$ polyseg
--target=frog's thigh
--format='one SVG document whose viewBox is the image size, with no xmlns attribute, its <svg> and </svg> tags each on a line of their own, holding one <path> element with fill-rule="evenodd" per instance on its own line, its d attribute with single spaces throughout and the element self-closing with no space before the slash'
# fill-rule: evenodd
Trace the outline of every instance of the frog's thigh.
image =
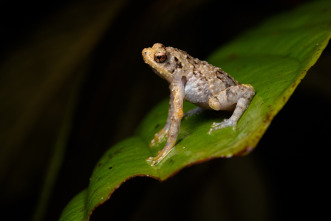
<svg viewBox="0 0 331 221">
<path fill-rule="evenodd" d="M 254 95 L 254 90 L 252 86 L 250 85 L 235 85 L 237 86 L 232 86 L 220 92 L 219 94 L 215 95 L 209 99 L 209 105 L 212 109 L 217 110 L 233 110 L 236 106 L 237 103 L 241 105 L 238 106 L 244 106 L 241 108 L 245 108 L 249 103 L 251 99 Z"/>
</svg>

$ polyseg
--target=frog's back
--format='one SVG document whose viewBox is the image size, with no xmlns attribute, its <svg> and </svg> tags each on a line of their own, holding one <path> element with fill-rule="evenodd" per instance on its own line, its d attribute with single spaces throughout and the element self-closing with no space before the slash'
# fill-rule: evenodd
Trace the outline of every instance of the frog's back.
<svg viewBox="0 0 331 221">
<path fill-rule="evenodd" d="M 240 84 L 220 68 L 214 66 L 205 61 L 200 60 L 191 56 L 186 52 L 177 48 L 167 47 L 167 51 L 172 58 L 169 59 L 176 63 L 173 66 L 177 69 L 182 69 L 181 73 L 185 78 L 185 99 L 190 102 L 205 108 L 209 108 L 208 102 L 210 97 L 219 94 L 223 90 L 231 86 Z"/>
<path fill-rule="evenodd" d="M 192 103 L 197 104 L 197 105 L 205 108 L 209 108 L 208 102 L 211 96 L 217 95 L 223 90 L 229 87 L 240 84 L 237 81 L 221 69 L 210 64 L 205 61 L 202 61 L 196 58 L 194 58 L 188 55 L 187 59 L 192 67 L 190 71 L 187 73 L 186 78 L 187 82 L 185 88 L 185 99 Z"/>
</svg>

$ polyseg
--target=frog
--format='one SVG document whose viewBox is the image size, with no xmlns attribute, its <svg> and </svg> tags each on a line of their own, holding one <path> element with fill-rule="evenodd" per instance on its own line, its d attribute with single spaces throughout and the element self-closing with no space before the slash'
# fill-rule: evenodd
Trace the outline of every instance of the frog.
<svg viewBox="0 0 331 221">
<path fill-rule="evenodd" d="M 156 156 L 152 156 L 147 159 L 151 166 L 157 165 L 169 154 L 176 144 L 177 138 L 179 133 L 181 121 L 184 115 L 183 108 L 183 101 L 185 100 L 198 106 L 198 109 L 207 109 L 217 111 L 229 111 L 233 114 L 228 118 L 221 122 L 213 122 L 208 133 L 209 135 L 214 131 L 227 127 L 231 127 L 235 130 L 239 120 L 248 107 L 256 92 L 251 84 L 241 84 L 231 76 L 220 68 L 212 65 L 207 62 L 191 56 L 185 51 L 159 43 L 155 43 L 152 47 L 142 49 L 142 55 L 144 62 L 150 66 L 155 73 L 169 83 L 170 97 L 167 121 L 164 127 L 158 132 L 154 136 L 150 143 L 150 147 L 154 147 L 166 140 L 165 146 L 158 152 Z"/>
</svg>

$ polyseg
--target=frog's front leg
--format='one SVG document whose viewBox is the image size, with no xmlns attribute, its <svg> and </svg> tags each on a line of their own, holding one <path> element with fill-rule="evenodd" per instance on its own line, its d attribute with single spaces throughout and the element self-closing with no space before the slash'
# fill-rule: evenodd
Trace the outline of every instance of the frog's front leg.
<svg viewBox="0 0 331 221">
<path fill-rule="evenodd" d="M 170 128 L 172 116 L 173 114 L 173 102 L 174 98 L 173 93 L 171 93 L 170 98 L 169 105 L 168 116 L 167 121 L 165 125 L 160 131 L 155 134 L 153 139 L 151 141 L 149 145 L 152 147 L 164 141 L 166 138 Z"/>
<path fill-rule="evenodd" d="M 217 95 L 214 96 L 209 99 L 209 105 L 212 109 L 217 110 L 228 110 L 232 109 L 235 104 L 234 112 L 230 118 L 219 123 L 215 122 L 212 125 L 209 131 L 209 135 L 213 131 L 226 127 L 231 126 L 234 128 L 236 127 L 238 121 L 249 105 L 251 101 L 255 94 L 254 88 L 248 84 L 239 84 L 241 85 L 232 86 L 222 91 Z"/>
<path fill-rule="evenodd" d="M 166 144 L 164 148 L 160 151 L 158 153 L 156 157 L 151 157 L 147 159 L 147 161 L 151 161 L 152 166 L 160 162 L 172 149 L 176 142 L 180 127 L 181 120 L 184 114 L 183 115 L 183 110 L 184 88 L 184 84 L 181 79 L 180 81 L 176 81 L 172 82 L 170 86 L 171 94 L 172 99 L 170 99 L 171 104 L 169 105 L 172 106 L 172 111 L 169 112 L 168 121 L 164 128 L 169 127 L 168 132 L 168 136 Z M 166 125 L 169 123 L 169 126 Z"/>
</svg>

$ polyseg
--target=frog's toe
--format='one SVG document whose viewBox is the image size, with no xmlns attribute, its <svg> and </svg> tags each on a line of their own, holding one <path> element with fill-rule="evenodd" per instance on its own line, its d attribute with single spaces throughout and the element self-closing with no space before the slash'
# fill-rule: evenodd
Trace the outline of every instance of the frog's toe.
<svg viewBox="0 0 331 221">
<path fill-rule="evenodd" d="M 173 151 L 173 145 L 169 145 L 167 146 L 163 149 L 159 151 L 158 152 L 156 156 L 154 157 L 150 157 L 145 160 L 152 166 L 156 165 L 162 161 L 171 151 L 172 149 Z"/>
<path fill-rule="evenodd" d="M 152 166 L 154 166 L 156 164 L 155 157 L 149 157 L 145 160 Z"/>
<path fill-rule="evenodd" d="M 151 140 L 149 144 L 150 147 L 152 147 L 156 146 L 159 142 L 158 140 L 154 138 L 154 139 Z"/>
<path fill-rule="evenodd" d="M 237 122 L 229 119 L 225 120 L 224 121 L 219 123 L 215 122 L 212 123 L 214 124 L 212 124 L 210 129 L 208 133 L 211 134 L 213 131 L 218 130 L 223 128 L 232 126 L 233 128 L 234 129 L 235 129 Z"/>
<path fill-rule="evenodd" d="M 157 133 L 153 136 L 155 137 L 150 141 L 149 146 L 152 147 L 156 146 L 160 143 L 164 142 L 166 140 L 167 136 L 167 134 L 165 133 Z"/>
<path fill-rule="evenodd" d="M 153 166 L 159 163 L 163 158 L 161 158 L 157 156 L 155 157 L 150 157 L 146 159 L 147 162 L 152 166 Z"/>
</svg>

